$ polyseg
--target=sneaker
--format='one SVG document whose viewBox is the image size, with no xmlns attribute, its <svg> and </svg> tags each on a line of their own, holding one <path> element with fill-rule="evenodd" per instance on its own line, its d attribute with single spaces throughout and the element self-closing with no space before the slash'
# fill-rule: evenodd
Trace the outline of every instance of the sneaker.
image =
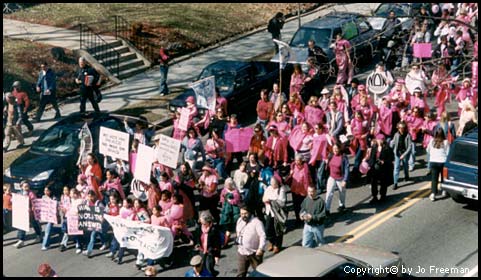
<svg viewBox="0 0 481 280">
<path fill-rule="evenodd" d="M 414 169 L 414 167 L 409 167 L 409 171 L 412 172 Z"/>
<path fill-rule="evenodd" d="M 393 190 L 397 190 L 398 186 L 399 185 L 395 184 L 394 183 Z"/>
<path fill-rule="evenodd" d="M 101 246 L 99 250 L 101 250 L 102 251 L 107 249 L 109 247 L 105 244 Z"/>
<path fill-rule="evenodd" d="M 77 254 L 83 253 L 81 252 L 83 251 L 79 248 L 77 248 L 75 252 Z"/>
<path fill-rule="evenodd" d="M 165 93 L 160 93 L 159 95 L 162 97 L 163 96 L 165 96 Z"/>
<path fill-rule="evenodd" d="M 18 249 L 22 247 L 23 247 L 24 243 L 25 242 L 20 240 L 12 246 L 16 247 Z"/>
<path fill-rule="evenodd" d="M 111 252 L 108 253 L 104 256 L 109 257 L 111 258 L 114 257 L 114 254 Z"/>
<path fill-rule="evenodd" d="M 434 202 L 435 200 L 435 194 L 433 193 L 431 193 L 429 197 L 430 200 Z"/>
<path fill-rule="evenodd" d="M 89 257 L 91 256 L 91 252 L 88 252 L 88 250 L 84 250 L 83 252 L 82 250 L 82 254 Z"/>
<path fill-rule="evenodd" d="M 46 247 L 42 247 L 41 250 L 44 251 L 48 250 L 48 248 Z"/>
<path fill-rule="evenodd" d="M 441 196 L 443 198 L 447 197 L 448 196 L 446 191 L 443 190 Z"/>
<path fill-rule="evenodd" d="M 65 245 L 61 245 L 59 250 L 61 251 L 59 252 L 63 252 L 67 250 L 67 247 Z"/>
<path fill-rule="evenodd" d="M 338 212 L 342 212 L 345 211 L 345 206 L 340 206 L 337 208 Z"/>
</svg>

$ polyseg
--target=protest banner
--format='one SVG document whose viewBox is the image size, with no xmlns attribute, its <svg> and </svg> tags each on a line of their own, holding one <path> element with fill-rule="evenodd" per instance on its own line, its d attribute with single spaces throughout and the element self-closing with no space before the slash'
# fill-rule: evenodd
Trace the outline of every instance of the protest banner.
<svg viewBox="0 0 481 280">
<path fill-rule="evenodd" d="M 279 62 L 282 69 L 283 69 L 286 63 L 297 64 L 301 64 L 305 65 L 308 57 L 308 53 L 307 48 L 295 47 L 290 47 L 287 43 L 280 41 L 274 39 L 274 42 L 279 45 L 280 51 L 269 61 L 274 62 Z"/>
<path fill-rule="evenodd" d="M 86 165 L 87 163 L 87 155 L 92 152 L 93 146 L 93 142 L 91 133 L 88 127 L 87 123 L 85 123 L 82 128 L 79 134 L 80 144 L 80 148 L 79 157 L 77 162 L 76 165 L 83 164 L 81 165 Z"/>
<path fill-rule="evenodd" d="M 254 133 L 253 128 L 248 128 L 234 129 L 230 129 L 224 133 L 226 144 L 226 152 L 232 153 L 233 152 L 244 152 L 249 150 L 250 141 Z"/>
<path fill-rule="evenodd" d="M 196 105 L 202 108 L 206 108 L 213 112 L 215 111 L 216 98 L 215 95 L 215 76 L 208 77 L 193 83 L 189 86 L 194 90 L 196 97 Z"/>
<path fill-rule="evenodd" d="M 100 128 L 99 143 L 99 152 L 106 156 L 110 156 L 113 158 L 119 158 L 128 162 L 129 158 L 129 134 L 121 131 L 116 130 L 101 126 Z"/>
<path fill-rule="evenodd" d="M 68 235 L 82 235 L 84 231 L 80 230 L 79 229 L 79 219 L 78 215 L 67 213 L 66 217 L 67 219 L 67 227 Z"/>
<path fill-rule="evenodd" d="M 28 232 L 30 227 L 29 203 L 29 197 L 21 195 L 16 193 L 12 193 L 12 227 Z"/>
<path fill-rule="evenodd" d="M 139 144 L 135 170 L 134 174 L 134 178 L 135 178 L 143 182 L 148 184 L 150 183 L 150 179 L 152 167 L 152 162 L 153 164 L 155 153 L 154 155 L 154 150 L 153 148 L 143 144 Z"/>
<path fill-rule="evenodd" d="M 419 58 L 431 58 L 432 55 L 431 54 L 432 48 L 431 43 L 414 43 L 413 48 L 413 56 Z"/>
<path fill-rule="evenodd" d="M 94 206 L 88 206 L 84 204 L 78 205 L 78 229 L 83 230 L 93 231 L 93 230 L 97 231 L 101 231 L 101 227 L 103 219 L 104 207 Z"/>
<path fill-rule="evenodd" d="M 173 236 L 171 230 L 165 227 L 155 226 L 137 221 L 126 220 L 116 216 L 104 215 L 105 219 L 109 222 L 113 229 L 114 235 L 119 242 L 121 247 L 125 247 L 129 249 L 136 249 L 145 256 L 143 258 L 156 259 L 170 256 L 173 249 Z"/>
<path fill-rule="evenodd" d="M 374 98 L 377 95 L 385 93 L 389 87 L 388 80 L 387 76 L 382 72 L 373 72 L 367 77 L 366 84 L 369 91 L 375 95 Z"/>
<path fill-rule="evenodd" d="M 144 183 L 143 183 L 139 180 L 134 178 L 131 183 L 131 192 L 136 198 L 141 200 L 142 201 L 146 201 L 147 199 L 147 193 L 144 187 Z"/>
<path fill-rule="evenodd" d="M 187 131 L 189 120 L 189 109 L 188 109 L 184 107 L 184 108 L 181 109 L 180 120 L 179 118 L 178 128 L 182 130 Z"/>
<path fill-rule="evenodd" d="M 34 199 L 32 202 L 34 210 L 33 215 L 34 213 L 34 216 L 37 221 L 46 222 L 54 224 L 58 224 L 57 208 L 57 201 L 53 200 L 49 198 L 42 198 L 40 199 Z"/>
<path fill-rule="evenodd" d="M 177 168 L 179 154 L 181 143 L 181 141 L 164 135 L 160 135 L 159 145 L 160 149 L 158 149 L 157 154 L 157 160 L 162 164 L 175 169 Z"/>
</svg>

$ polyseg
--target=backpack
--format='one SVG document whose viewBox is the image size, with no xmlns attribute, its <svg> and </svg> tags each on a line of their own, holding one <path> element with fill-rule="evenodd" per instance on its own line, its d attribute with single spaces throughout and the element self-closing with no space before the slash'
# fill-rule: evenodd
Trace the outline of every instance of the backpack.
<svg viewBox="0 0 481 280">
<path fill-rule="evenodd" d="M 270 33 L 274 33 L 275 31 L 275 26 L 274 19 L 271 19 L 271 21 L 270 19 L 267 27 L 267 31 Z"/>
</svg>

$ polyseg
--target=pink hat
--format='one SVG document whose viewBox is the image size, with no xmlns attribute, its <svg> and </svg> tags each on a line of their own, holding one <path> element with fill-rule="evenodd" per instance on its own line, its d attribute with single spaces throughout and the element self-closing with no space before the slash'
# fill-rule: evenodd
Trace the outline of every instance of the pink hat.
<svg viewBox="0 0 481 280">
<path fill-rule="evenodd" d="M 405 84 L 405 83 L 404 79 L 397 79 L 396 82 L 398 84 L 402 84 L 400 85 L 404 84 Z"/>
<path fill-rule="evenodd" d="M 364 90 L 365 89 L 365 85 L 362 84 L 358 86 L 358 90 Z"/>
<path fill-rule="evenodd" d="M 190 96 L 186 98 L 186 102 L 193 104 L 195 103 L 195 98 L 192 96 Z"/>
</svg>

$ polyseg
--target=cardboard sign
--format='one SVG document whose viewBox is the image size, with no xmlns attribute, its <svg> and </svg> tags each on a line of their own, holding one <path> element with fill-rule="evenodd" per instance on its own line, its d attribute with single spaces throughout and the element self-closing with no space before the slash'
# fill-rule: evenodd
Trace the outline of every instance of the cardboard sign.
<svg viewBox="0 0 481 280">
<path fill-rule="evenodd" d="M 68 235 L 83 235 L 83 231 L 81 230 L 79 230 L 79 219 L 78 215 L 67 214 L 66 216 L 67 220 L 67 225 Z"/>
<path fill-rule="evenodd" d="M 178 128 L 184 131 L 187 131 L 188 127 L 189 119 L 189 109 L 188 109 L 184 107 L 184 108 L 181 109 L 181 113 L 178 125 Z"/>
<path fill-rule="evenodd" d="M 160 135 L 160 139 L 159 144 L 160 149 L 157 150 L 157 160 L 162 164 L 171 168 L 176 169 L 178 163 L 179 153 L 181 145 L 181 141 L 164 135 Z"/>
<path fill-rule="evenodd" d="M 58 224 L 57 211 L 58 207 L 57 206 L 57 201 L 47 198 L 43 198 L 39 199 L 34 199 L 32 202 L 34 209 L 34 216 L 37 221 L 46 222 L 54 224 Z"/>
<path fill-rule="evenodd" d="M 143 258 L 156 259 L 170 256 L 173 249 L 173 235 L 170 229 L 165 227 L 155 226 L 137 221 L 126 220 L 116 216 L 105 215 L 105 219 L 111 224 L 115 237 L 119 242 L 121 247 L 125 247 L 131 249 L 136 249 L 145 256 Z"/>
<path fill-rule="evenodd" d="M 432 48 L 431 43 L 414 43 L 413 48 L 413 56 L 419 58 L 431 58 L 431 54 Z"/>
<path fill-rule="evenodd" d="M 208 77 L 193 83 L 190 86 L 194 91 L 196 95 L 196 105 L 203 108 L 206 108 L 213 112 L 215 111 L 216 98 L 215 95 L 215 76 Z"/>
<path fill-rule="evenodd" d="M 244 128 L 240 129 L 231 129 L 225 132 L 226 152 L 244 152 L 249 150 L 250 141 L 254 133 L 253 128 Z"/>
<path fill-rule="evenodd" d="M 18 229 L 28 232 L 30 227 L 29 203 L 29 197 L 21 195 L 16 193 L 12 193 L 12 226 Z"/>
<path fill-rule="evenodd" d="M 143 144 L 139 144 L 134 177 L 135 178 L 149 185 L 150 180 L 152 165 L 154 161 L 154 156 L 155 156 L 153 148 Z"/>
<path fill-rule="evenodd" d="M 134 196 L 142 201 L 146 201 L 147 199 L 147 193 L 145 189 L 144 184 L 139 180 L 134 178 L 131 183 L 131 192 Z"/>
<path fill-rule="evenodd" d="M 112 129 L 105 127 L 100 127 L 99 144 L 99 152 L 106 156 L 110 156 L 113 158 L 119 158 L 128 162 L 129 158 L 129 134 L 124 132 Z"/>
<path fill-rule="evenodd" d="M 92 206 L 88 206 L 84 204 L 78 205 L 78 214 L 79 224 L 78 228 L 81 230 L 94 231 L 101 231 L 104 211 L 104 207 Z"/>
<path fill-rule="evenodd" d="M 383 94 L 389 88 L 388 79 L 386 75 L 382 72 L 372 72 L 368 77 L 366 81 L 367 86 L 369 91 L 376 95 L 381 94 Z"/>
</svg>

